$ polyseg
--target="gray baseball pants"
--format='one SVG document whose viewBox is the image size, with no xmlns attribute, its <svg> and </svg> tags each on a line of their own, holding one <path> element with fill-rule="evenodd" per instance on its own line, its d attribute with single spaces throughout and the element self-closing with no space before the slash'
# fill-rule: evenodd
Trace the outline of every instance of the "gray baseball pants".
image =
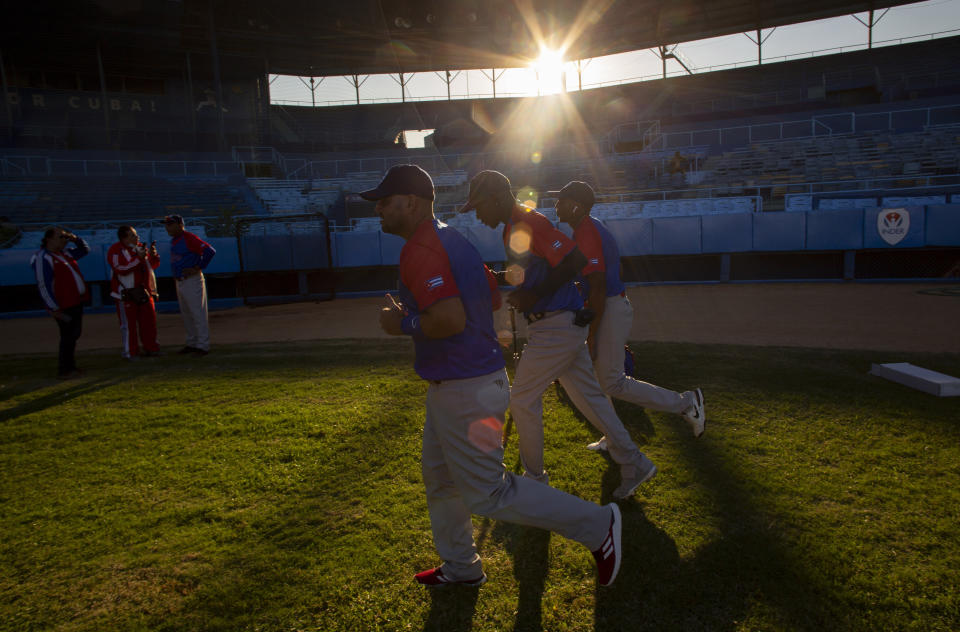
<svg viewBox="0 0 960 632">
<path fill-rule="evenodd" d="M 627 297 L 617 295 L 606 299 L 604 312 L 596 334 L 596 355 L 594 366 L 597 378 L 604 392 L 611 397 L 636 404 L 654 410 L 675 413 L 681 413 L 693 404 L 689 396 L 626 376 L 624 370 L 625 351 L 624 347 L 633 323 L 633 309 Z"/>
<path fill-rule="evenodd" d="M 472 513 L 508 522 L 550 530 L 584 545 L 592 551 L 600 547 L 608 532 L 611 513 L 609 509 L 507 471 L 503 465 L 502 428 L 510 395 L 508 378 L 505 369 L 484 376 L 429 384 L 427 393 L 422 458 L 422 471 L 435 546 L 443 562 L 443 575 L 455 580 L 475 579 L 482 574 L 482 566 L 473 538 Z"/>
<path fill-rule="evenodd" d="M 528 326 L 528 341 L 519 362 L 511 394 L 510 407 L 517 429 L 521 459 L 527 476 L 544 482 L 548 480 L 544 465 L 544 440 L 542 396 L 551 383 L 557 378 L 574 404 L 607 439 L 610 457 L 621 466 L 621 472 L 624 477 L 633 477 L 640 453 L 616 413 L 610 400 L 604 393 L 598 383 L 586 344 L 588 329 L 572 324 L 575 316 L 570 310 L 551 313 Z"/>
<path fill-rule="evenodd" d="M 177 280 L 176 285 L 177 295 L 186 333 L 186 346 L 208 351 L 210 347 L 207 295 L 204 276 L 201 272 L 187 278 Z"/>
</svg>

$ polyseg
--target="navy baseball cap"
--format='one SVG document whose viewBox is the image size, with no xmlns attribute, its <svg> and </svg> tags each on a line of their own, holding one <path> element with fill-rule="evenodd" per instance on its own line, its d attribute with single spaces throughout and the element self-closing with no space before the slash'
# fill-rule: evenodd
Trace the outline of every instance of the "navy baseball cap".
<svg viewBox="0 0 960 632">
<path fill-rule="evenodd" d="M 394 195 L 414 195 L 431 201 L 435 199 L 434 185 L 430 175 L 419 166 L 412 164 L 400 164 L 390 168 L 376 188 L 358 193 L 363 198 L 370 201 L 376 201 Z"/>
<path fill-rule="evenodd" d="M 479 200 L 485 197 L 501 195 L 505 192 L 511 195 L 511 185 L 509 180 L 503 173 L 492 170 L 484 170 L 475 175 L 470 182 L 468 201 L 458 212 L 463 213 L 468 212 L 476 208 L 476 205 Z"/>
<path fill-rule="evenodd" d="M 595 202 L 595 195 L 593 189 L 587 183 L 580 181 L 572 181 L 557 191 L 549 191 L 548 194 L 556 196 L 561 199 L 571 199 L 579 205 L 585 208 L 590 208 Z"/>
<path fill-rule="evenodd" d="M 182 216 L 177 214 L 173 214 L 171 215 L 166 215 L 162 223 L 167 224 L 184 224 Z"/>
</svg>

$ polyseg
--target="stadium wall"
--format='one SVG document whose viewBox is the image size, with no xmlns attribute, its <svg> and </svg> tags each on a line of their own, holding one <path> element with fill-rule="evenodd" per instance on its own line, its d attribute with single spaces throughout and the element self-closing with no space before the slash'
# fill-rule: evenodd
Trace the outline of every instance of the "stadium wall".
<svg viewBox="0 0 960 632">
<path fill-rule="evenodd" d="M 606 222 L 619 243 L 628 281 L 647 282 L 763 280 L 778 279 L 933 278 L 945 276 L 960 263 L 960 205 L 951 204 L 887 209 L 876 208 L 782 213 L 753 213 L 655 218 L 613 219 Z M 403 243 L 400 238 L 377 231 L 334 232 L 331 237 L 333 267 L 340 278 L 337 291 L 391 288 L 396 281 L 392 268 L 396 266 Z M 20 247 L 0 251 L 0 285 L 5 311 L 38 308 L 38 300 L 26 289 L 35 284 L 29 262 L 36 249 Z M 219 294 L 237 296 L 230 280 L 241 272 L 236 238 L 208 238 L 218 252 L 207 271 L 212 278 L 221 278 Z M 500 231 L 480 225 L 457 227 L 491 264 L 501 264 L 505 258 Z M 99 288 L 95 303 L 103 302 L 110 271 L 105 259 L 107 245 L 95 245 L 80 264 L 84 277 Z M 168 265 L 161 265 L 157 272 L 162 287 L 172 287 Z M 158 245 L 162 262 L 169 262 L 169 243 L 161 235 Z M 895 224 L 883 219 L 890 211 L 898 212 Z M 244 237 L 255 242 L 258 237 Z"/>
</svg>

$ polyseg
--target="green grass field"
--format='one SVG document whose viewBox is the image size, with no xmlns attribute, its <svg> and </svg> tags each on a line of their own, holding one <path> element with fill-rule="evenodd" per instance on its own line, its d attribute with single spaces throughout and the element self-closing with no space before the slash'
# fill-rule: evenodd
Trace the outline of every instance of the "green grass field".
<svg viewBox="0 0 960 632">
<path fill-rule="evenodd" d="M 639 373 L 667 388 L 703 387 L 709 420 L 706 436 L 694 441 L 681 418 L 616 404 L 639 446 L 659 465 L 660 474 L 623 503 L 625 563 L 614 587 L 597 588 L 591 555 L 581 546 L 541 531 L 475 518 L 476 536 L 490 581 L 478 590 L 455 588 L 429 592 L 412 584 L 412 574 L 436 564 L 418 466 L 425 386 L 411 370 L 412 350 L 407 342 L 340 341 L 218 348 L 204 359 L 174 356 L 122 366 L 115 353 L 80 354 L 88 376 L 65 384 L 52 380 L 53 356 L 3 357 L 0 380 L 0 630 L 443 630 L 447 632 L 509 630 L 785 630 L 960 630 L 960 409 L 958 399 L 939 399 L 866 375 L 871 362 L 909 361 L 960 376 L 960 357 L 670 344 L 635 344 Z M 591 500 L 608 503 L 619 473 L 605 458 L 583 449 L 597 434 L 553 387 L 546 396 L 547 462 L 553 485 Z M 517 469 L 516 437 L 506 452 L 507 467 Z"/>
</svg>

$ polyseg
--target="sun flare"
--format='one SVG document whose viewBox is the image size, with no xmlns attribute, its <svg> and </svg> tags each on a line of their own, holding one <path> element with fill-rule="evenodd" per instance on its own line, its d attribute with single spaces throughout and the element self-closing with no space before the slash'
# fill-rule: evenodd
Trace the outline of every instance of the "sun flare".
<svg viewBox="0 0 960 632">
<path fill-rule="evenodd" d="M 551 94 L 564 91 L 563 78 L 565 67 L 565 63 L 562 50 L 554 50 L 542 47 L 540 55 L 529 67 L 536 73 L 539 94 Z"/>
</svg>

